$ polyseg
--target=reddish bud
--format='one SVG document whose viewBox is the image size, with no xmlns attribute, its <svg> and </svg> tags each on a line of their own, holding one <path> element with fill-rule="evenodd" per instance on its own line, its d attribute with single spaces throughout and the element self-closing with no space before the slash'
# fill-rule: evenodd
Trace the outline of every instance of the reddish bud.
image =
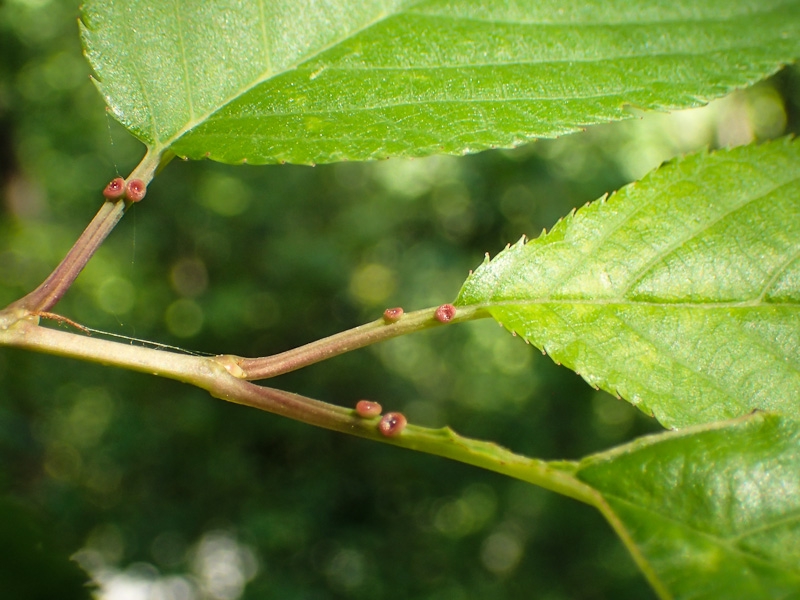
<svg viewBox="0 0 800 600">
<path fill-rule="evenodd" d="M 378 403 L 366 400 L 360 400 L 356 406 L 356 411 L 357 415 L 363 418 L 371 418 L 379 416 L 382 411 L 382 406 Z"/>
<path fill-rule="evenodd" d="M 437 308 L 434 316 L 436 320 L 442 323 L 446 323 L 450 321 L 455 317 L 457 308 L 451 304 L 443 304 Z"/>
<path fill-rule="evenodd" d="M 382 417 L 378 424 L 378 429 L 381 434 L 387 437 L 394 437 L 399 435 L 403 431 L 407 424 L 407 419 L 402 413 L 396 412 L 391 412 Z"/>
<path fill-rule="evenodd" d="M 127 183 L 126 194 L 127 199 L 133 202 L 138 202 L 142 200 L 146 193 L 146 186 L 144 182 L 139 179 L 133 179 Z"/>
<path fill-rule="evenodd" d="M 404 312 L 403 308 L 399 307 L 393 308 L 388 308 L 383 312 L 383 317 L 386 322 L 392 323 L 397 321 L 403 316 Z"/>
<path fill-rule="evenodd" d="M 108 183 L 103 192 L 104 197 L 109 200 L 116 200 L 123 196 L 125 192 L 125 182 L 123 178 L 117 177 Z"/>
</svg>

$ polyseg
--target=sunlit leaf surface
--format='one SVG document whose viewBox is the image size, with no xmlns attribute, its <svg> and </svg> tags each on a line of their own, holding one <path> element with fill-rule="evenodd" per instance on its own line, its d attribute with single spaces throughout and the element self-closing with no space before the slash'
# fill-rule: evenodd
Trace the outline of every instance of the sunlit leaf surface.
<svg viewBox="0 0 800 600">
<path fill-rule="evenodd" d="M 625 118 L 625 105 L 650 108 L 691 107 L 764 77 L 800 54 L 800 3 L 796 0 L 729 1 L 539 0 L 439 0 L 417 1 L 387 0 L 297 0 L 287 1 L 216 0 L 189 2 L 154 0 L 113 1 L 89 0 L 83 9 L 82 26 L 84 48 L 112 114 L 156 153 L 169 149 L 181 156 L 232 162 L 287 162 L 310 163 L 443 153 L 463 153 L 499 146 L 514 146 L 534 138 L 558 136 L 590 124 Z"/>
<path fill-rule="evenodd" d="M 597 201 L 562 220 L 549 233 L 527 243 L 521 241 L 485 263 L 466 280 L 456 304 L 483 306 L 502 324 L 580 374 L 590 383 L 617 394 L 657 417 L 668 428 L 719 420 L 761 409 L 800 415 L 800 149 L 800 142 L 787 141 L 692 156 L 670 163 L 610 198 Z"/>
<path fill-rule="evenodd" d="M 734 422 L 682 433 L 653 436 L 604 454 L 583 460 L 576 476 L 599 491 L 610 509 L 611 520 L 618 519 L 620 532 L 629 537 L 631 548 L 640 558 L 645 571 L 664 597 L 683 599 L 747 598 L 754 599 L 797 598 L 800 593 L 800 425 L 797 421 L 761 413 Z"/>
</svg>

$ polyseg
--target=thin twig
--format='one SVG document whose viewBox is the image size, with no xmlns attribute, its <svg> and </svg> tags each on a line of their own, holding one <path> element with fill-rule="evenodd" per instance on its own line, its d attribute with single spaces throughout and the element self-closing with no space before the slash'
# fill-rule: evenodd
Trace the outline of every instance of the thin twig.
<svg viewBox="0 0 800 600">
<path fill-rule="evenodd" d="M 490 316 L 486 311 L 473 307 L 453 307 L 454 315 L 445 320 L 441 320 L 441 306 L 403 314 L 401 318 L 388 320 L 384 318 L 369 323 L 276 355 L 258 358 L 225 357 L 237 364 L 241 370 L 241 378 L 248 380 L 262 380 L 286 373 L 359 348 L 402 335 L 451 323 L 458 323 Z M 453 305 L 441 305 L 449 307 Z"/>
<path fill-rule="evenodd" d="M 231 373 L 230 365 L 215 358 L 192 356 L 115 342 L 42 327 L 29 320 L 20 320 L 11 327 L 0 331 L 0 342 L 7 345 L 96 362 L 177 380 L 202 388 L 217 398 L 266 411 L 319 427 L 448 458 L 514 477 L 593 505 L 598 503 L 597 493 L 574 477 L 574 463 L 551 463 L 518 455 L 493 443 L 462 437 L 448 428 L 432 429 L 409 425 L 396 434 L 389 435 L 380 428 L 381 417 L 363 418 L 356 411 L 289 392 L 258 385 L 242 379 Z"/>
<path fill-rule="evenodd" d="M 125 208 L 125 201 L 106 201 L 56 269 L 34 290 L 22 298 L 9 305 L 8 309 L 22 308 L 33 313 L 48 312 L 58 303 L 104 240 L 124 214 Z"/>
</svg>

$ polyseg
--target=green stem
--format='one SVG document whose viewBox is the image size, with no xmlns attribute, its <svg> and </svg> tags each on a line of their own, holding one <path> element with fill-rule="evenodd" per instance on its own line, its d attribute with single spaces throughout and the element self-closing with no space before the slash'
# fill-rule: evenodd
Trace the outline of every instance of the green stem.
<svg viewBox="0 0 800 600">
<path fill-rule="evenodd" d="M 405 314 L 398 320 L 393 322 L 381 319 L 366 324 L 282 353 L 266 357 L 254 358 L 228 357 L 241 368 L 241 379 L 256 380 L 271 378 L 365 346 L 406 334 L 440 326 L 445 324 L 458 323 L 490 316 L 486 311 L 473 307 L 458 307 L 455 316 L 444 324 L 435 318 L 436 308 L 425 309 Z"/>
<path fill-rule="evenodd" d="M 151 182 L 157 172 L 164 168 L 174 156 L 172 153 L 166 152 L 162 149 L 148 148 L 147 152 L 140 162 L 127 178 L 128 181 L 132 179 L 141 179 L 147 186 Z"/>
<path fill-rule="evenodd" d="M 596 492 L 573 477 L 574 463 L 551 463 L 518 455 L 493 443 L 462 437 L 448 428 L 431 429 L 409 425 L 398 435 L 387 437 L 378 430 L 379 417 L 362 419 L 355 411 L 284 391 L 254 384 L 237 376 L 237 365 L 227 357 L 198 357 L 114 342 L 42 327 L 29 319 L 23 319 L 6 328 L 0 327 L 0 342 L 7 345 L 96 362 L 182 381 L 206 390 L 214 397 L 270 412 L 309 424 L 397 446 L 440 456 L 514 477 L 593 505 L 598 501 Z"/>
</svg>

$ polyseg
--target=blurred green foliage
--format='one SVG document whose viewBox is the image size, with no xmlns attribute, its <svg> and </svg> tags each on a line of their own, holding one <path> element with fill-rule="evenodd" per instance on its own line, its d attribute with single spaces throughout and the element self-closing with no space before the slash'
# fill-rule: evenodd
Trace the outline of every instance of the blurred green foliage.
<svg viewBox="0 0 800 600">
<path fill-rule="evenodd" d="M 2 348 L 0 359 L 0 496 L 23 504 L 44 523 L 53 560 L 75 553 L 112 600 L 122 589 L 145 598 L 421 598 L 433 600 L 543 598 L 645 598 L 653 595 L 609 527 L 593 509 L 493 473 L 336 434 L 212 399 L 203 392 L 171 381 Z M 789 69 L 764 84 L 703 109 L 590 129 L 585 133 L 518 149 L 464 157 L 305 167 L 234 167 L 205 163 L 172 163 L 151 185 L 146 200 L 132 209 L 56 310 L 93 328 L 204 352 L 263 357 L 375 319 L 387 305 L 416 309 L 453 300 L 469 269 L 523 234 L 536 235 L 569 210 L 623 185 L 671 156 L 703 145 L 724 145 L 780 135 L 798 129 L 798 74 Z M 0 146 L 2 181 L 0 224 L 0 306 L 31 290 L 49 273 L 96 211 L 105 182 L 134 168 L 143 148 L 105 114 L 102 102 L 90 82 L 77 37 L 77 3 L 65 0 L 8 0 L 0 8 Z M 398 339 L 283 376 L 273 385 L 349 407 L 365 396 L 426 426 L 450 425 L 466 436 L 494 440 L 520 453 L 543 458 L 577 458 L 659 428 L 634 408 L 600 392 L 488 321 Z M 24 569 L 4 569 L 0 578 L 34 579 Z M 3 543 L 3 563 L 17 565 L 20 555 Z M 18 518 L 4 508 L 0 521 Z"/>
</svg>

